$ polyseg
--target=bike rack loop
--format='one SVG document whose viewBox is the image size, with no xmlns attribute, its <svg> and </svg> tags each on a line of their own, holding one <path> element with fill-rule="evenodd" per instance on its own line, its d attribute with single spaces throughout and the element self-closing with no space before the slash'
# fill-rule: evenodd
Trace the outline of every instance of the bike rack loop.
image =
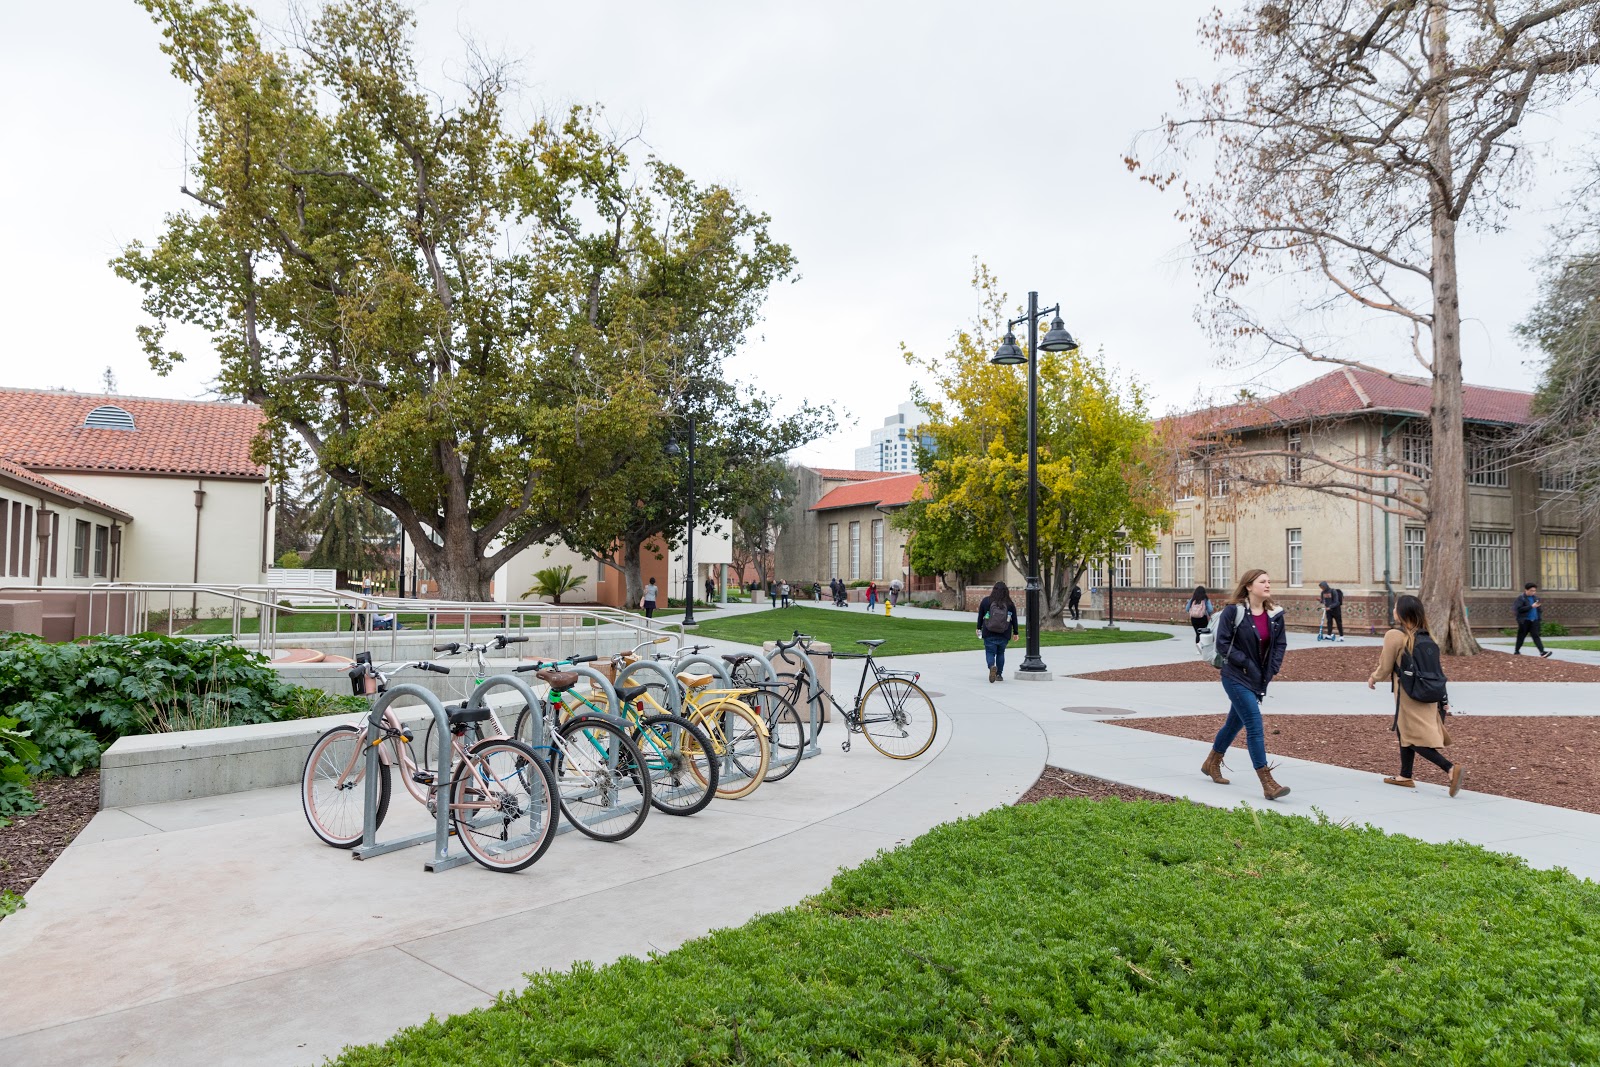
<svg viewBox="0 0 1600 1067">
<path fill-rule="evenodd" d="M 808 652 L 799 647 L 781 650 L 775 647 L 771 653 L 757 657 L 766 665 L 773 680 L 778 680 L 776 669 L 771 665 L 774 658 L 782 659 L 789 664 L 789 654 L 799 652 L 809 689 L 808 706 L 809 730 L 809 743 L 801 753 L 801 759 L 813 758 L 821 754 L 819 739 L 824 693 Z"/>
<path fill-rule="evenodd" d="M 532 727 L 532 739 L 528 742 L 536 751 L 545 747 L 543 717 L 539 710 L 542 701 L 527 682 L 513 674 L 500 674 L 488 678 L 478 685 L 466 702 L 467 708 L 475 710 L 485 707 L 487 694 L 495 688 L 508 687 L 516 690 L 526 700 Z"/>
<path fill-rule="evenodd" d="M 637 660 L 617 673 L 616 686 L 622 686 L 632 679 L 642 669 L 652 671 L 661 677 L 665 685 L 669 712 L 676 715 L 682 715 L 682 697 L 680 686 L 673 671 L 658 662 L 650 660 Z"/>
<path fill-rule="evenodd" d="M 434 829 L 401 837 L 381 844 L 376 841 L 376 823 L 378 763 L 380 759 L 380 724 L 383 712 L 400 696 L 419 697 L 433 714 L 438 736 L 438 774 L 451 766 L 451 741 L 448 714 L 437 696 L 423 686 L 407 683 L 392 687 L 380 695 L 367 719 L 365 761 L 363 843 L 351 851 L 354 859 L 361 860 L 422 843 L 432 837 L 435 843 L 433 858 L 424 864 L 424 869 L 431 872 L 441 871 L 468 862 L 470 857 L 464 852 L 451 856 L 449 852 L 449 798 L 435 794 L 436 825 Z"/>
<path fill-rule="evenodd" d="M 702 664 L 709 667 L 722 684 L 722 688 L 733 688 L 731 676 L 726 662 L 698 653 L 678 657 L 673 664 L 674 673 L 681 672 L 694 664 Z"/>
<path fill-rule="evenodd" d="M 616 691 L 610 679 L 597 669 L 581 665 L 576 665 L 569 668 L 581 678 L 587 678 L 597 683 L 606 696 L 607 702 L 607 710 L 613 718 L 618 718 L 620 706 Z"/>
</svg>

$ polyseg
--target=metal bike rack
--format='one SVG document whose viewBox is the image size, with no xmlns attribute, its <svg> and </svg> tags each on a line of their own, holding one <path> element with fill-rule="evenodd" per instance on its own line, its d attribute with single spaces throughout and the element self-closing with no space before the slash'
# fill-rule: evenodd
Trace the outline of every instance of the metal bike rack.
<svg viewBox="0 0 1600 1067">
<path fill-rule="evenodd" d="M 545 747 L 543 715 L 538 712 L 543 701 L 523 679 L 511 674 L 500 674 L 488 678 L 478 685 L 466 702 L 468 709 L 477 710 L 487 706 L 486 695 L 495 688 L 508 687 L 517 691 L 525 700 L 529 709 L 533 735 L 529 744 L 537 750 Z"/>
<path fill-rule="evenodd" d="M 690 665 L 701 664 L 709 667 L 721 683 L 723 688 L 733 688 L 732 681 L 727 664 L 719 659 L 715 659 L 703 654 L 696 653 L 678 657 L 673 664 L 674 673 L 681 672 L 687 669 Z"/>
<path fill-rule="evenodd" d="M 587 678 L 598 685 L 602 692 L 606 695 L 608 712 L 615 718 L 620 706 L 616 691 L 610 679 L 597 669 L 581 665 L 577 665 L 569 668 L 581 678 Z"/>
<path fill-rule="evenodd" d="M 683 703 L 681 686 L 672 670 L 659 662 L 651 660 L 640 660 L 628 665 L 618 672 L 615 684 L 620 687 L 626 684 L 642 671 L 651 671 L 658 675 L 664 683 L 668 704 L 667 710 L 672 714 L 681 715 Z"/>
<path fill-rule="evenodd" d="M 808 652 L 797 646 L 789 649 L 775 649 L 769 654 L 755 657 L 765 664 L 771 680 L 779 680 L 778 673 L 772 665 L 773 658 L 783 659 L 785 663 L 791 662 L 788 657 L 791 653 L 798 652 L 807 678 L 808 690 L 809 743 L 800 754 L 803 760 L 821 755 L 819 739 L 824 693 Z"/>
<path fill-rule="evenodd" d="M 433 714 L 438 737 L 438 775 L 451 766 L 451 737 L 448 714 L 438 697 L 429 690 L 414 684 L 401 684 L 390 688 L 378 698 L 367 718 L 365 762 L 363 838 L 361 844 L 351 851 L 355 859 L 362 860 L 422 843 L 432 838 L 435 844 L 433 858 L 424 864 L 424 869 L 431 872 L 442 871 L 468 862 L 470 858 L 465 852 L 449 854 L 449 797 L 435 792 L 436 825 L 434 830 L 416 833 L 380 843 L 376 840 L 376 812 L 378 801 L 378 765 L 380 761 L 381 720 L 384 712 L 398 697 L 407 696 L 419 698 Z"/>
</svg>

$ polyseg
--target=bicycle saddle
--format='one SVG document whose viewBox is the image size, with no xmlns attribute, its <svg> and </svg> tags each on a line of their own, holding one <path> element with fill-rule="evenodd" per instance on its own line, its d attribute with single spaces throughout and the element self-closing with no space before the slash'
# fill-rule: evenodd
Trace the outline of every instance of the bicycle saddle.
<svg viewBox="0 0 1600 1067">
<path fill-rule="evenodd" d="M 756 658 L 753 654 L 745 652 L 740 653 L 734 653 L 722 654 L 721 658 L 731 664 L 736 666 L 742 663 Z"/>
<path fill-rule="evenodd" d="M 701 674 L 691 674 L 687 672 L 677 674 L 678 680 L 688 689 L 697 689 L 705 686 L 714 680 L 715 675 L 709 673 Z"/>
<path fill-rule="evenodd" d="M 857 640 L 856 644 L 864 645 L 870 648 L 875 648 L 884 643 L 886 639 L 877 639 L 873 640 Z"/>
<path fill-rule="evenodd" d="M 446 706 L 449 724 L 454 725 L 461 725 L 486 721 L 491 713 L 489 708 L 471 709 L 463 705 Z"/>
<path fill-rule="evenodd" d="M 631 701 L 647 692 L 649 687 L 645 685 L 640 685 L 636 686 L 625 686 L 617 687 L 615 691 L 619 699 L 626 701 Z"/>
<path fill-rule="evenodd" d="M 579 679 L 579 675 L 574 672 L 547 669 L 535 672 L 535 677 L 549 685 L 552 692 L 560 692 L 569 690 L 575 686 Z"/>
</svg>

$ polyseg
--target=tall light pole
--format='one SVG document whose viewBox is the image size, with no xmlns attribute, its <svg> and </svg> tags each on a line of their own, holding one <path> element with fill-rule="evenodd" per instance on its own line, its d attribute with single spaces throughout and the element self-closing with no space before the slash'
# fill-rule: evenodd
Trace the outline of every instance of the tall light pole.
<svg viewBox="0 0 1600 1067">
<path fill-rule="evenodd" d="M 1037 291 L 1028 294 L 1028 311 L 1026 315 L 1008 322 L 1005 336 L 991 361 L 995 365 L 1006 366 L 1028 363 L 1027 404 L 1027 448 L 1028 470 L 1027 526 L 1028 572 L 1025 583 L 1026 605 L 1026 655 L 1015 677 L 1021 680 L 1048 680 L 1051 676 L 1040 655 L 1041 594 L 1037 522 L 1038 489 L 1037 468 L 1037 427 L 1038 351 L 1065 352 L 1076 350 L 1078 346 L 1066 329 L 1059 313 L 1060 305 L 1040 310 Z M 1027 354 L 1018 348 L 1012 328 L 1021 323 L 1027 323 Z M 1047 314 L 1055 315 L 1042 341 L 1037 337 L 1040 317 Z"/>
<path fill-rule="evenodd" d="M 691 628 L 697 625 L 693 608 L 696 590 L 696 577 L 694 568 L 693 547 L 694 531 L 696 520 L 696 507 L 694 473 L 695 457 L 695 429 L 693 417 L 687 417 L 687 469 L 688 521 L 686 541 L 686 583 L 685 612 L 681 622 L 683 629 Z M 672 456 L 680 455 L 680 448 L 675 439 L 669 439 L 665 453 Z"/>
</svg>

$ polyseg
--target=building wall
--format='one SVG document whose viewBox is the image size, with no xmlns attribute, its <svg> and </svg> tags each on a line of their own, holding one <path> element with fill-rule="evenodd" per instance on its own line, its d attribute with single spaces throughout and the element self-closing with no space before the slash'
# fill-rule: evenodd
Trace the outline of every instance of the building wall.
<svg viewBox="0 0 1600 1067">
<path fill-rule="evenodd" d="M 584 586 L 563 598 L 565 603 L 585 603 L 636 609 L 637 605 L 626 603 L 626 581 L 620 571 L 592 560 L 559 542 L 554 542 L 533 546 L 514 556 L 497 574 L 497 599 L 513 601 L 532 601 L 540 598 L 523 595 L 533 585 L 535 571 L 565 564 L 572 566 L 574 574 L 586 575 L 588 579 Z M 732 563 L 731 525 L 725 521 L 696 531 L 694 550 L 697 589 L 702 597 L 705 577 L 710 574 L 721 585 L 723 566 Z M 646 583 L 653 577 L 675 597 L 683 595 L 685 558 L 684 545 L 670 551 L 657 541 L 650 541 L 641 550 L 641 577 Z"/>
<path fill-rule="evenodd" d="M 87 586 L 95 582 L 108 580 L 115 561 L 112 531 L 126 537 L 127 526 L 119 520 L 92 508 L 55 501 L 23 486 L 0 483 L 0 586 Z M 74 565 L 75 532 L 80 521 L 88 525 L 87 560 L 83 575 L 77 574 Z M 95 575 L 94 547 L 97 530 L 105 545 L 103 574 Z M 53 536 L 42 543 L 38 538 L 42 515 L 53 527 Z"/>
</svg>

